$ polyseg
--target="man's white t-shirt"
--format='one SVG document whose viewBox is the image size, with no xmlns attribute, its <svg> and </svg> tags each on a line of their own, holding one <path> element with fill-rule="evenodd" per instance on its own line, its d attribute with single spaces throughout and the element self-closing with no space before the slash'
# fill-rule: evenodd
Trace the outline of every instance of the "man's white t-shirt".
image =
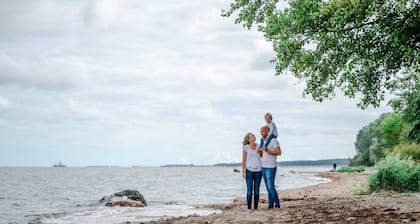
<svg viewBox="0 0 420 224">
<path fill-rule="evenodd" d="M 262 157 L 262 167 L 265 168 L 275 168 L 277 165 L 277 156 L 272 155 L 264 151 Z M 278 143 L 277 139 L 273 138 L 268 145 L 267 148 L 269 151 L 273 152 L 275 148 L 279 146 L 279 141 Z M 264 144 L 266 143 L 264 140 Z"/>
</svg>

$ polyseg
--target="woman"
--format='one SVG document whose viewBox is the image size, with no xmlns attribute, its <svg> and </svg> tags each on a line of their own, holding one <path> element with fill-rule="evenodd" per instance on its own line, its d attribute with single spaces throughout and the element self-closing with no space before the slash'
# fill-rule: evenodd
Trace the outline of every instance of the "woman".
<svg viewBox="0 0 420 224">
<path fill-rule="evenodd" d="M 243 146 L 242 163 L 242 176 L 246 179 L 247 189 L 247 208 L 251 210 L 252 195 L 252 191 L 254 194 L 254 209 L 258 209 L 259 195 L 259 190 L 262 177 L 262 172 L 261 155 L 257 147 L 255 135 L 249 132 L 244 138 L 243 143 L 242 141 Z"/>
</svg>

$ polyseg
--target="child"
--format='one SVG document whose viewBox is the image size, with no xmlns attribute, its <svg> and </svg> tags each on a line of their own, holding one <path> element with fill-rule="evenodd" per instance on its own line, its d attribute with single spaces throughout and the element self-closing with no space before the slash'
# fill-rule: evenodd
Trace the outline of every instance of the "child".
<svg viewBox="0 0 420 224">
<path fill-rule="evenodd" d="M 260 143 L 260 148 L 263 148 L 264 145 L 264 149 L 268 146 L 270 142 L 273 138 L 277 138 L 278 134 L 276 126 L 274 122 L 272 122 L 272 116 L 270 113 L 266 113 L 264 117 L 268 127 L 269 127 L 270 130 L 267 136 L 267 140 L 265 144 L 263 144 L 264 142 L 263 138 L 261 138 Z"/>
</svg>

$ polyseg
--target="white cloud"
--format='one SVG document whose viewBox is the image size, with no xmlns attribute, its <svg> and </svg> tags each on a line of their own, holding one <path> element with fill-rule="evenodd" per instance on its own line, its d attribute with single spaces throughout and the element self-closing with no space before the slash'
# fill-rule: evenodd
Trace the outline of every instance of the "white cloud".
<svg viewBox="0 0 420 224">
<path fill-rule="evenodd" d="M 11 100 L 5 97 L 0 96 L 0 108 L 7 108 L 11 106 Z"/>
<path fill-rule="evenodd" d="M 257 52 L 269 53 L 273 53 L 273 50 L 272 43 L 266 40 L 261 37 L 253 41 Z"/>
<path fill-rule="evenodd" d="M 24 58 L 16 59 L 4 53 L 0 53 L 0 85 L 13 84 L 24 87 L 29 87 L 51 89 L 56 89 L 56 90 L 72 88 L 80 86 L 87 82 L 88 78 L 84 65 L 76 61 L 70 60 L 65 60 L 58 58 Z"/>
<path fill-rule="evenodd" d="M 4 126 L 5 127 L 9 126 L 8 122 L 5 120 L 0 118 L 0 126 Z"/>
<path fill-rule="evenodd" d="M 89 106 L 73 99 L 70 99 L 67 104 L 69 110 L 73 115 L 72 117 L 77 119 L 80 120 L 87 120 L 98 119 L 102 118 L 106 116 L 104 113 L 100 111 L 96 108 L 92 106 Z"/>
<path fill-rule="evenodd" d="M 9 2 L 0 2 L 0 32 L 5 35 L 0 36 L 0 101 L 0 108 L 9 108 L 0 112 L 0 123 L 7 121 L 8 126 L 29 127 L 31 131 L 16 128 L 12 134 L 3 123 L 0 132 L 19 137 L 5 137 L 0 134 L 0 145 L 21 138 L 34 139 L 30 148 L 66 148 L 77 156 L 87 147 L 99 156 L 103 154 L 102 148 L 108 148 L 110 153 L 122 150 L 132 153 L 131 158 L 138 158 L 138 164 L 157 165 L 164 163 L 182 162 L 206 164 L 218 162 L 240 161 L 240 143 L 244 134 L 250 131 L 258 134 L 260 126 L 264 123 L 263 114 L 268 111 L 273 113 L 281 135 L 281 142 L 284 147 L 284 158 L 301 159 L 303 154 L 312 159 L 346 157 L 354 153 L 353 142 L 358 129 L 387 109 L 362 111 L 354 106 L 356 102 L 340 97 L 331 102 L 317 103 L 301 98 L 302 85 L 295 85 L 297 80 L 289 76 L 274 76 L 273 65 L 267 61 L 274 55 L 270 46 L 256 30 L 249 31 L 234 23 L 233 19 L 220 17 L 220 10 L 228 7 L 229 3 L 222 0 L 204 1 L 74 1 L 65 2 L 47 1 L 24 4 Z M 116 157 L 113 162 L 117 165 L 126 165 Z"/>
</svg>

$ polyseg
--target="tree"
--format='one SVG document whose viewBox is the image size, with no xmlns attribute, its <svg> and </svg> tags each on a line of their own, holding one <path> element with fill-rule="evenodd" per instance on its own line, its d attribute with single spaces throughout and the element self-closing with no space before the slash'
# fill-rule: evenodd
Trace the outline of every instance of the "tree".
<svg viewBox="0 0 420 224">
<path fill-rule="evenodd" d="M 382 115 L 372 122 L 362 128 L 358 133 L 356 139 L 355 146 L 357 155 L 354 158 L 350 160 L 350 165 L 355 166 L 363 165 L 364 166 L 371 166 L 384 157 L 384 153 L 382 145 L 382 141 L 381 128 L 384 122 L 387 118 L 391 116 L 390 112 Z"/>
<path fill-rule="evenodd" d="M 370 105 L 377 107 L 384 98 L 384 94 L 390 90 L 392 81 L 403 78 L 407 75 L 419 74 L 420 57 L 418 53 L 420 46 L 420 4 L 418 0 L 331 0 L 327 1 L 313 0 L 290 0 L 288 6 L 282 9 L 278 8 L 279 0 L 235 0 L 228 10 L 222 10 L 222 16 L 228 17 L 236 14 L 235 23 L 240 23 L 248 29 L 256 25 L 259 31 L 263 33 L 267 40 L 272 42 L 276 57 L 273 61 L 276 65 L 275 75 L 278 75 L 285 71 L 289 71 L 296 77 L 307 82 L 304 95 L 310 95 L 314 100 L 319 101 L 332 98 L 335 94 L 336 89 L 341 89 L 345 95 L 351 98 L 360 97 L 359 106 L 364 109 Z"/>
<path fill-rule="evenodd" d="M 416 142 L 420 143 L 420 74 L 411 74 L 397 81 L 392 82 L 391 92 L 399 98 L 391 100 L 389 103 L 395 111 L 403 113 L 403 118 L 410 126 L 409 130 L 408 139 Z"/>
<path fill-rule="evenodd" d="M 392 148 L 396 145 L 401 141 L 401 134 L 405 123 L 404 122 L 402 118 L 402 115 L 398 113 L 394 113 L 390 115 L 382 122 L 382 124 L 380 128 L 381 138 L 381 142 L 384 148 Z"/>
<path fill-rule="evenodd" d="M 411 128 L 409 132 L 409 137 L 417 143 L 420 144 L 420 91 L 417 91 L 410 100 L 407 107 L 404 111 L 404 118 L 411 124 Z"/>
</svg>

